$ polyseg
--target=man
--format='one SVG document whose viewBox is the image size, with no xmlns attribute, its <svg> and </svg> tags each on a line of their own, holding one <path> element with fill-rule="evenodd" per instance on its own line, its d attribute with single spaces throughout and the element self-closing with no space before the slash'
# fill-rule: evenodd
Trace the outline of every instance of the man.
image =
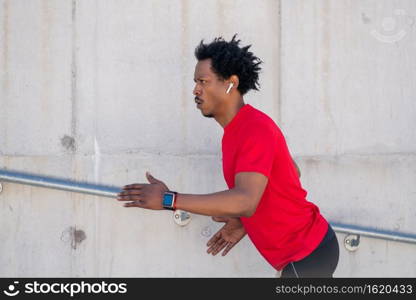
<svg viewBox="0 0 416 300">
<path fill-rule="evenodd" d="M 306 200 L 306 192 L 302 187 L 298 176 L 297 167 L 292 159 L 282 133 L 274 121 L 265 114 L 244 102 L 243 96 L 251 89 L 258 90 L 258 77 L 261 61 L 249 51 L 250 46 L 240 47 L 235 35 L 229 43 L 220 38 L 215 39 L 209 44 L 200 43 L 195 50 L 197 61 L 194 75 L 195 87 L 193 92 L 197 106 L 203 116 L 214 119 L 224 128 L 224 134 L 222 139 L 223 171 L 229 190 L 203 195 L 184 194 L 170 191 L 163 182 L 146 173 L 149 184 L 133 184 L 125 186 L 117 199 L 121 201 L 127 201 L 124 206 L 159 210 L 164 209 L 179 209 L 193 213 L 210 216 L 216 221 L 225 222 L 224 226 L 209 240 L 207 252 L 215 255 L 221 251 L 224 256 L 247 234 L 262 256 L 284 277 L 332 277 L 338 262 L 339 252 L 337 239 L 332 229 L 320 213 L 317 206 Z"/>
</svg>

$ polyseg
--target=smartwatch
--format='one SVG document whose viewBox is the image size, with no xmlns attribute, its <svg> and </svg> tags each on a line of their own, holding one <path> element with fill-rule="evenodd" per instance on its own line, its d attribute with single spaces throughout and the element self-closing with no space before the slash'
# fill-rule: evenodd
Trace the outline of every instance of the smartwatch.
<svg viewBox="0 0 416 300">
<path fill-rule="evenodd" d="M 176 200 L 177 192 L 172 191 L 168 191 L 163 194 L 163 200 L 162 204 L 164 209 L 172 210 L 176 210 Z"/>
</svg>

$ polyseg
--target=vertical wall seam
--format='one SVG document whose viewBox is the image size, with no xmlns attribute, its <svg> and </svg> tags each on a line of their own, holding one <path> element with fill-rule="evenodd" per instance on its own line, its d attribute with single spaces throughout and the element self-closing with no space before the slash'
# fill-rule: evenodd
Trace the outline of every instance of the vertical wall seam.
<svg viewBox="0 0 416 300">
<path fill-rule="evenodd" d="M 188 86 L 187 70 L 189 58 L 188 56 L 189 50 L 189 40 L 188 23 L 189 5 L 188 0 L 181 0 L 181 18 L 180 23 L 182 27 L 181 30 L 181 55 L 182 53 L 181 66 L 181 104 L 182 116 L 188 116 L 189 95 Z M 183 138 L 183 147 L 182 151 L 186 153 L 186 149 L 188 148 L 188 123 L 189 121 L 187 117 L 183 117 L 181 122 Z M 181 167 L 178 178 L 178 182 L 179 186 L 183 186 L 183 170 Z"/>
<path fill-rule="evenodd" d="M 94 112 L 98 111 L 97 110 L 98 86 L 98 79 L 99 74 L 98 67 L 98 49 L 99 37 L 98 26 L 99 18 L 100 14 L 98 1 L 96 0 L 94 2 L 94 8 L 95 16 L 93 32 L 93 38 L 94 42 L 92 47 L 93 55 L 94 56 L 93 61 L 94 74 L 93 83 L 93 102 Z M 101 200 L 96 197 L 95 202 L 95 209 L 94 236 L 93 240 L 94 246 L 94 254 L 95 260 L 93 263 L 93 272 L 96 276 L 100 276 L 100 265 L 97 259 L 101 256 L 98 249 L 99 239 L 98 237 L 99 233 L 99 226 L 100 218 L 99 220 L 100 202 Z M 93 127 L 94 137 L 96 137 L 97 131 L 97 118 L 95 114 L 93 117 Z M 111 278 L 112 273 L 107 275 Z"/>
<path fill-rule="evenodd" d="M 3 17 L 2 15 L 3 20 L 2 24 L 3 30 L 3 43 L 2 48 L 3 46 L 2 53 L 3 63 L 2 90 L 3 100 L 1 104 L 2 106 L 2 121 L 3 121 L 1 130 L 4 130 L 4 153 L 6 153 L 8 143 L 7 132 L 7 105 L 9 90 L 9 68 L 8 64 L 9 56 L 9 48 L 8 50 L 9 44 L 9 1 L 5 0 L 3 3 Z M 0 148 L 0 154 L 4 154 L 3 153 Z"/>
<path fill-rule="evenodd" d="M 77 108 L 76 104 L 77 98 L 77 63 L 76 58 L 77 44 L 76 39 L 77 41 L 76 22 L 76 0 L 72 0 L 72 10 L 71 14 L 72 26 L 71 47 L 72 45 L 71 56 L 71 113 L 71 135 L 75 142 L 75 146 L 73 150 L 76 151 L 76 146 L 77 142 L 76 135 L 76 114 Z"/>
<path fill-rule="evenodd" d="M 77 177 L 77 162 L 74 156 L 77 148 L 76 127 L 76 119 L 77 81 L 76 47 L 76 0 L 72 0 L 71 5 L 71 65 L 70 69 L 71 71 L 71 88 L 70 92 L 71 110 L 71 136 L 74 142 L 71 148 L 72 155 L 71 156 L 73 172 L 73 177 Z M 73 247 L 71 247 L 70 270 L 71 276 L 77 276 L 74 274 L 76 267 L 76 249 Z M 74 228 L 76 228 L 76 217 L 77 205 L 76 201 L 77 197 L 71 192 L 71 198 L 73 206 L 74 222 Z"/>
</svg>

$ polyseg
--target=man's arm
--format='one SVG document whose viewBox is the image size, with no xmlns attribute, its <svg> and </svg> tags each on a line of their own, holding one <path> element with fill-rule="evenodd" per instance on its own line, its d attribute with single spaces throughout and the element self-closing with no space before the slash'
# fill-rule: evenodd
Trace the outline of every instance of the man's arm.
<svg viewBox="0 0 416 300">
<path fill-rule="evenodd" d="M 204 195 L 182 194 L 177 194 L 176 204 L 176 208 L 190 212 L 203 215 L 223 217 L 238 217 L 242 216 L 249 217 L 254 213 L 266 187 L 268 178 L 261 173 L 251 172 L 239 172 L 235 178 L 235 187 L 229 190 Z M 161 181 L 148 174 L 146 174 L 150 184 L 133 184 L 125 186 L 122 191 L 118 194 L 117 199 L 120 201 L 126 201 L 124 207 L 137 207 L 149 209 L 159 210 L 163 209 L 162 203 L 163 193 L 169 190 L 167 186 Z"/>
<path fill-rule="evenodd" d="M 202 195 L 182 194 L 178 194 L 177 197 L 176 208 L 193 213 L 210 216 L 227 217 L 241 217 L 239 216 L 249 217 L 254 213 L 261 198 L 268 181 L 267 177 L 260 173 L 254 172 L 239 172 L 235 178 L 235 187 L 229 190 L 219 192 L 211 194 Z"/>
</svg>

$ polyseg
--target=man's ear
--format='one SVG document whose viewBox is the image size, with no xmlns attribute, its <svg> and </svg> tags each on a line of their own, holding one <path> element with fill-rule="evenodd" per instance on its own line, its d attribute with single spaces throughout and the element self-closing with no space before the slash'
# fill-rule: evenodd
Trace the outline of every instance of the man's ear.
<svg viewBox="0 0 416 300">
<path fill-rule="evenodd" d="M 236 89 L 237 89 L 239 85 L 239 77 L 236 75 L 232 75 L 228 78 L 227 82 L 228 81 L 233 83 L 233 87 L 231 88 Z"/>
</svg>

